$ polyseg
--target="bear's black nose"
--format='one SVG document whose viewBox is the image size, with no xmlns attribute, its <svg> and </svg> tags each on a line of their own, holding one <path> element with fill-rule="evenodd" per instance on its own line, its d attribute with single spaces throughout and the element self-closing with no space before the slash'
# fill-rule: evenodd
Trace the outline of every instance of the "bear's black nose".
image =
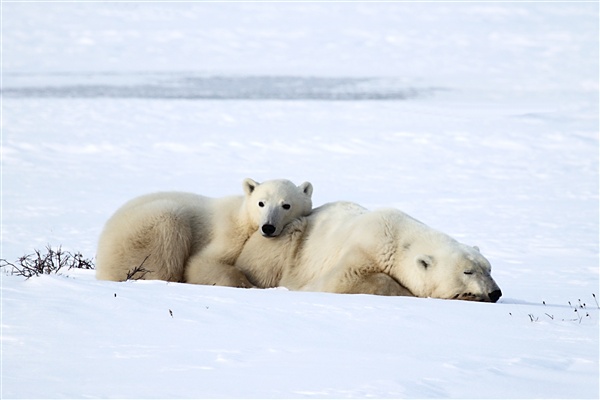
<svg viewBox="0 0 600 400">
<path fill-rule="evenodd" d="M 267 236 L 271 236 L 275 233 L 276 229 L 276 227 L 272 225 L 268 224 L 266 224 L 261 227 L 261 228 L 263 235 Z"/>
<path fill-rule="evenodd" d="M 502 295 L 502 294 L 501 290 L 498 289 L 488 294 L 489 298 L 490 298 L 491 302 L 495 303 Z"/>
</svg>

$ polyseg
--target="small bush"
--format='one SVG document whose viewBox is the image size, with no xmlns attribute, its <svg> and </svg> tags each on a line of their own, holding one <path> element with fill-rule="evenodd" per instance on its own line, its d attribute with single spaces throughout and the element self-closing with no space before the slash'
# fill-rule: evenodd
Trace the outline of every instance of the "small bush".
<svg viewBox="0 0 600 400">
<path fill-rule="evenodd" d="M 90 270 L 95 268 L 91 259 L 84 258 L 82 254 L 78 252 L 74 253 L 62 250 L 61 245 L 55 250 L 48 244 L 45 252 L 36 249 L 33 254 L 26 255 L 21 257 L 14 263 L 10 263 L 4 259 L 0 259 L 0 267 L 10 269 L 11 274 L 24 277 L 28 279 L 32 277 L 47 274 L 56 274 L 63 270 L 69 270 L 74 268 Z"/>
</svg>

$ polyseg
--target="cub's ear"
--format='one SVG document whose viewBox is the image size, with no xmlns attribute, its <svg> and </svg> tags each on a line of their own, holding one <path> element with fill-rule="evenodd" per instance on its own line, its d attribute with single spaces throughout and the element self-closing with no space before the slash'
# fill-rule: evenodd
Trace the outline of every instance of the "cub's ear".
<svg viewBox="0 0 600 400">
<path fill-rule="evenodd" d="M 480 248 L 477 246 L 473 246 L 474 249 L 478 252 L 480 252 Z"/>
<path fill-rule="evenodd" d="M 420 267 L 426 270 L 430 267 L 432 266 L 434 261 L 432 257 L 427 255 L 420 255 L 416 257 L 416 264 Z"/>
<path fill-rule="evenodd" d="M 311 183 L 309 182 L 305 182 L 298 186 L 299 189 L 309 197 L 311 197 L 313 192 L 313 187 Z"/>
<path fill-rule="evenodd" d="M 246 194 L 246 195 L 250 195 L 256 188 L 256 187 L 260 185 L 261 184 L 255 181 L 250 178 L 246 178 L 243 182 L 243 189 Z"/>
</svg>

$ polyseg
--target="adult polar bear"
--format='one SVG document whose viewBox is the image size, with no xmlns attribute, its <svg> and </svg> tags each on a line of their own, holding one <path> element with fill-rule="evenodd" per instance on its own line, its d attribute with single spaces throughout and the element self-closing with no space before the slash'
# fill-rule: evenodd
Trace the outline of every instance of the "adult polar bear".
<svg viewBox="0 0 600 400">
<path fill-rule="evenodd" d="M 318 291 L 341 293 L 359 293 L 385 295 L 402 295 L 495 302 L 501 297 L 501 291 L 490 275 L 491 270 L 490 263 L 482 256 L 477 248 L 460 243 L 443 233 L 436 231 L 399 210 L 385 209 L 370 212 L 357 204 L 345 202 L 334 202 L 317 208 L 308 216 L 289 224 L 279 237 L 266 241 L 262 240 L 255 234 L 249 239 L 237 260 L 236 264 L 254 285 L 261 287 L 284 286 L 291 290 Z"/>
<path fill-rule="evenodd" d="M 99 240 L 96 267 L 96 277 L 103 280 L 152 279 L 200 284 L 247 287 L 252 286 L 242 272 L 233 266 L 244 244 L 254 232 L 267 237 L 277 237 L 288 223 L 301 216 L 308 215 L 312 209 L 312 184 L 306 182 L 298 186 L 287 180 L 273 180 L 260 183 L 248 178 L 243 181 L 244 196 L 234 196 L 222 198 L 210 198 L 190 193 L 176 192 L 161 192 L 138 197 L 126 203 L 108 220 Z"/>
</svg>

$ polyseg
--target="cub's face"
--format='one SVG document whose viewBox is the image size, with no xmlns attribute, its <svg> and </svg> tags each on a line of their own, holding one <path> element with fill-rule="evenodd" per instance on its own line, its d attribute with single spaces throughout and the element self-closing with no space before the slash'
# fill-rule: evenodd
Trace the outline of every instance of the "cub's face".
<svg viewBox="0 0 600 400">
<path fill-rule="evenodd" d="M 250 220 L 265 237 L 277 237 L 288 223 L 299 217 L 308 215 L 312 210 L 312 196 L 313 188 L 311 183 L 305 182 L 298 186 L 287 180 L 273 180 L 259 183 L 249 178 L 243 181 L 243 186 L 246 197 L 245 202 L 246 212 Z"/>
<path fill-rule="evenodd" d="M 412 268 L 414 273 L 413 281 L 420 280 L 419 291 L 426 297 L 488 302 L 496 302 L 503 294 L 491 275 L 491 266 L 488 260 L 481 255 L 478 248 L 457 243 L 459 247 L 453 246 L 450 251 L 445 252 L 438 249 L 430 254 L 421 254 L 415 257 Z M 443 250 L 444 246 L 439 246 Z"/>
</svg>

